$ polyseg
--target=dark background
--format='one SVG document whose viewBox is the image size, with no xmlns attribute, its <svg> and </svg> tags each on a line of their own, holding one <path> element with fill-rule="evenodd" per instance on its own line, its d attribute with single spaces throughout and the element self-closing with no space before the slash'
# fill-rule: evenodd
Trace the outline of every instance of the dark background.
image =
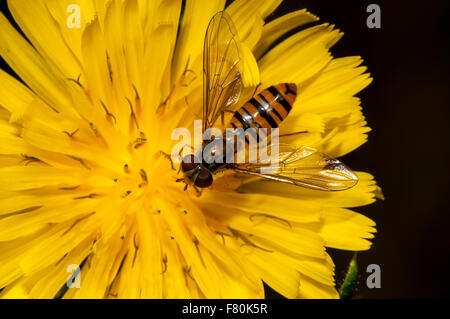
<svg viewBox="0 0 450 319">
<path fill-rule="evenodd" d="M 374 174 L 387 199 L 357 210 L 373 219 L 377 224 L 377 233 L 371 250 L 359 254 L 360 283 L 355 298 L 450 298 L 449 223 L 450 219 L 449 190 L 449 142 L 448 138 L 449 114 L 449 36 L 448 32 L 450 1 L 372 1 L 355 0 L 351 1 L 287 0 L 277 10 L 276 15 L 304 8 L 321 18 L 319 22 L 329 22 L 345 32 L 344 36 L 332 50 L 336 57 L 361 55 L 374 79 L 372 84 L 359 94 L 368 123 L 373 130 L 369 135 L 369 141 L 359 149 L 344 157 L 343 161 L 356 170 L 363 170 Z M 366 266 L 373 263 L 381 266 L 381 289 L 368 289 L 366 285 Z M 366 24 L 367 17 L 366 8 L 371 2 L 381 6 L 381 29 L 369 29 Z M 330 250 L 336 264 L 337 281 L 341 282 L 352 253 Z"/>
<path fill-rule="evenodd" d="M 372 249 L 358 255 L 360 279 L 355 298 L 450 298 L 450 278 L 449 237 L 450 205 L 447 199 L 449 187 L 448 146 L 449 56 L 449 39 L 448 32 L 450 1 L 380 1 L 348 0 L 344 1 L 324 0 L 285 0 L 269 20 L 292 11 L 305 8 L 322 19 L 318 23 L 330 22 L 346 34 L 331 52 L 337 57 L 361 55 L 375 81 L 359 94 L 369 126 L 374 130 L 369 134 L 369 142 L 345 157 L 343 161 L 356 170 L 363 170 L 374 174 L 387 199 L 357 210 L 373 219 L 377 224 L 377 232 Z M 368 289 L 366 285 L 366 267 L 370 264 L 378 264 L 381 268 L 381 289 Z M 352 253 L 329 250 L 336 263 L 337 282 L 341 282 Z M 367 16 L 366 9 L 371 2 L 381 6 L 381 29 L 369 29 L 366 25 Z M 268 298 L 281 297 L 268 288 Z M 1 59 L 0 68 L 9 70 Z"/>
</svg>

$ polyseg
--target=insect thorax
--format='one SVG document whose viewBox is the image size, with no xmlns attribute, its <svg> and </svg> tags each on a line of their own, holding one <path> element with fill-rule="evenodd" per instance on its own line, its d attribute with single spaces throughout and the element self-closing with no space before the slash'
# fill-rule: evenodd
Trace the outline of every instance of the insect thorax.
<svg viewBox="0 0 450 319">
<path fill-rule="evenodd" d="M 235 158 L 235 154 L 239 147 L 239 143 L 235 140 L 235 136 L 218 136 L 211 140 L 204 140 L 202 151 L 202 165 L 213 173 L 217 173 L 217 172 L 227 168 L 234 163 Z M 237 140 L 239 141 L 239 137 Z"/>
</svg>

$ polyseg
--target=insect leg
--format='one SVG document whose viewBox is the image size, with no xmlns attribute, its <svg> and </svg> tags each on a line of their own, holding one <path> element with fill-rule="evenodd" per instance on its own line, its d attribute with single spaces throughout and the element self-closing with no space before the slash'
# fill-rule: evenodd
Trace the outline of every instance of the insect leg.
<svg viewBox="0 0 450 319">
<path fill-rule="evenodd" d="M 200 197 L 202 193 L 202 191 L 199 191 L 197 187 L 194 185 L 192 185 L 194 188 L 196 192 L 197 197 Z"/>
</svg>

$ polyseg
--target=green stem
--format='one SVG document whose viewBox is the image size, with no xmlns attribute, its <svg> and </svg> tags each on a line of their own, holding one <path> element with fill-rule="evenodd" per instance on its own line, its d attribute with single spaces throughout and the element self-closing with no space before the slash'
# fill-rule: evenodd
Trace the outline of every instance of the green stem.
<svg viewBox="0 0 450 319">
<path fill-rule="evenodd" d="M 358 270 L 356 258 L 357 258 L 357 254 L 356 251 L 352 259 L 349 264 L 348 270 L 344 281 L 339 290 L 339 294 L 341 299 L 351 299 L 354 293 L 358 278 Z"/>
</svg>

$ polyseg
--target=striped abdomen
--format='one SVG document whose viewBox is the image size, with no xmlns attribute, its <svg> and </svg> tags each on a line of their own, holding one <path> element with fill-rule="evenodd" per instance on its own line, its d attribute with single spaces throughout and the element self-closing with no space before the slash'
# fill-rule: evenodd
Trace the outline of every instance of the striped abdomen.
<svg viewBox="0 0 450 319">
<path fill-rule="evenodd" d="M 277 128 L 280 124 L 288 115 L 295 101 L 297 93 L 297 88 L 295 84 L 291 83 L 282 83 L 271 87 L 270 87 L 254 97 L 238 110 L 235 113 L 230 123 L 231 127 L 236 128 L 241 128 L 245 130 L 252 128 L 256 130 L 262 128 L 266 129 L 270 135 L 270 128 Z M 265 137 L 263 134 L 259 133 L 259 139 L 256 137 L 257 140 L 261 139 Z"/>
</svg>

